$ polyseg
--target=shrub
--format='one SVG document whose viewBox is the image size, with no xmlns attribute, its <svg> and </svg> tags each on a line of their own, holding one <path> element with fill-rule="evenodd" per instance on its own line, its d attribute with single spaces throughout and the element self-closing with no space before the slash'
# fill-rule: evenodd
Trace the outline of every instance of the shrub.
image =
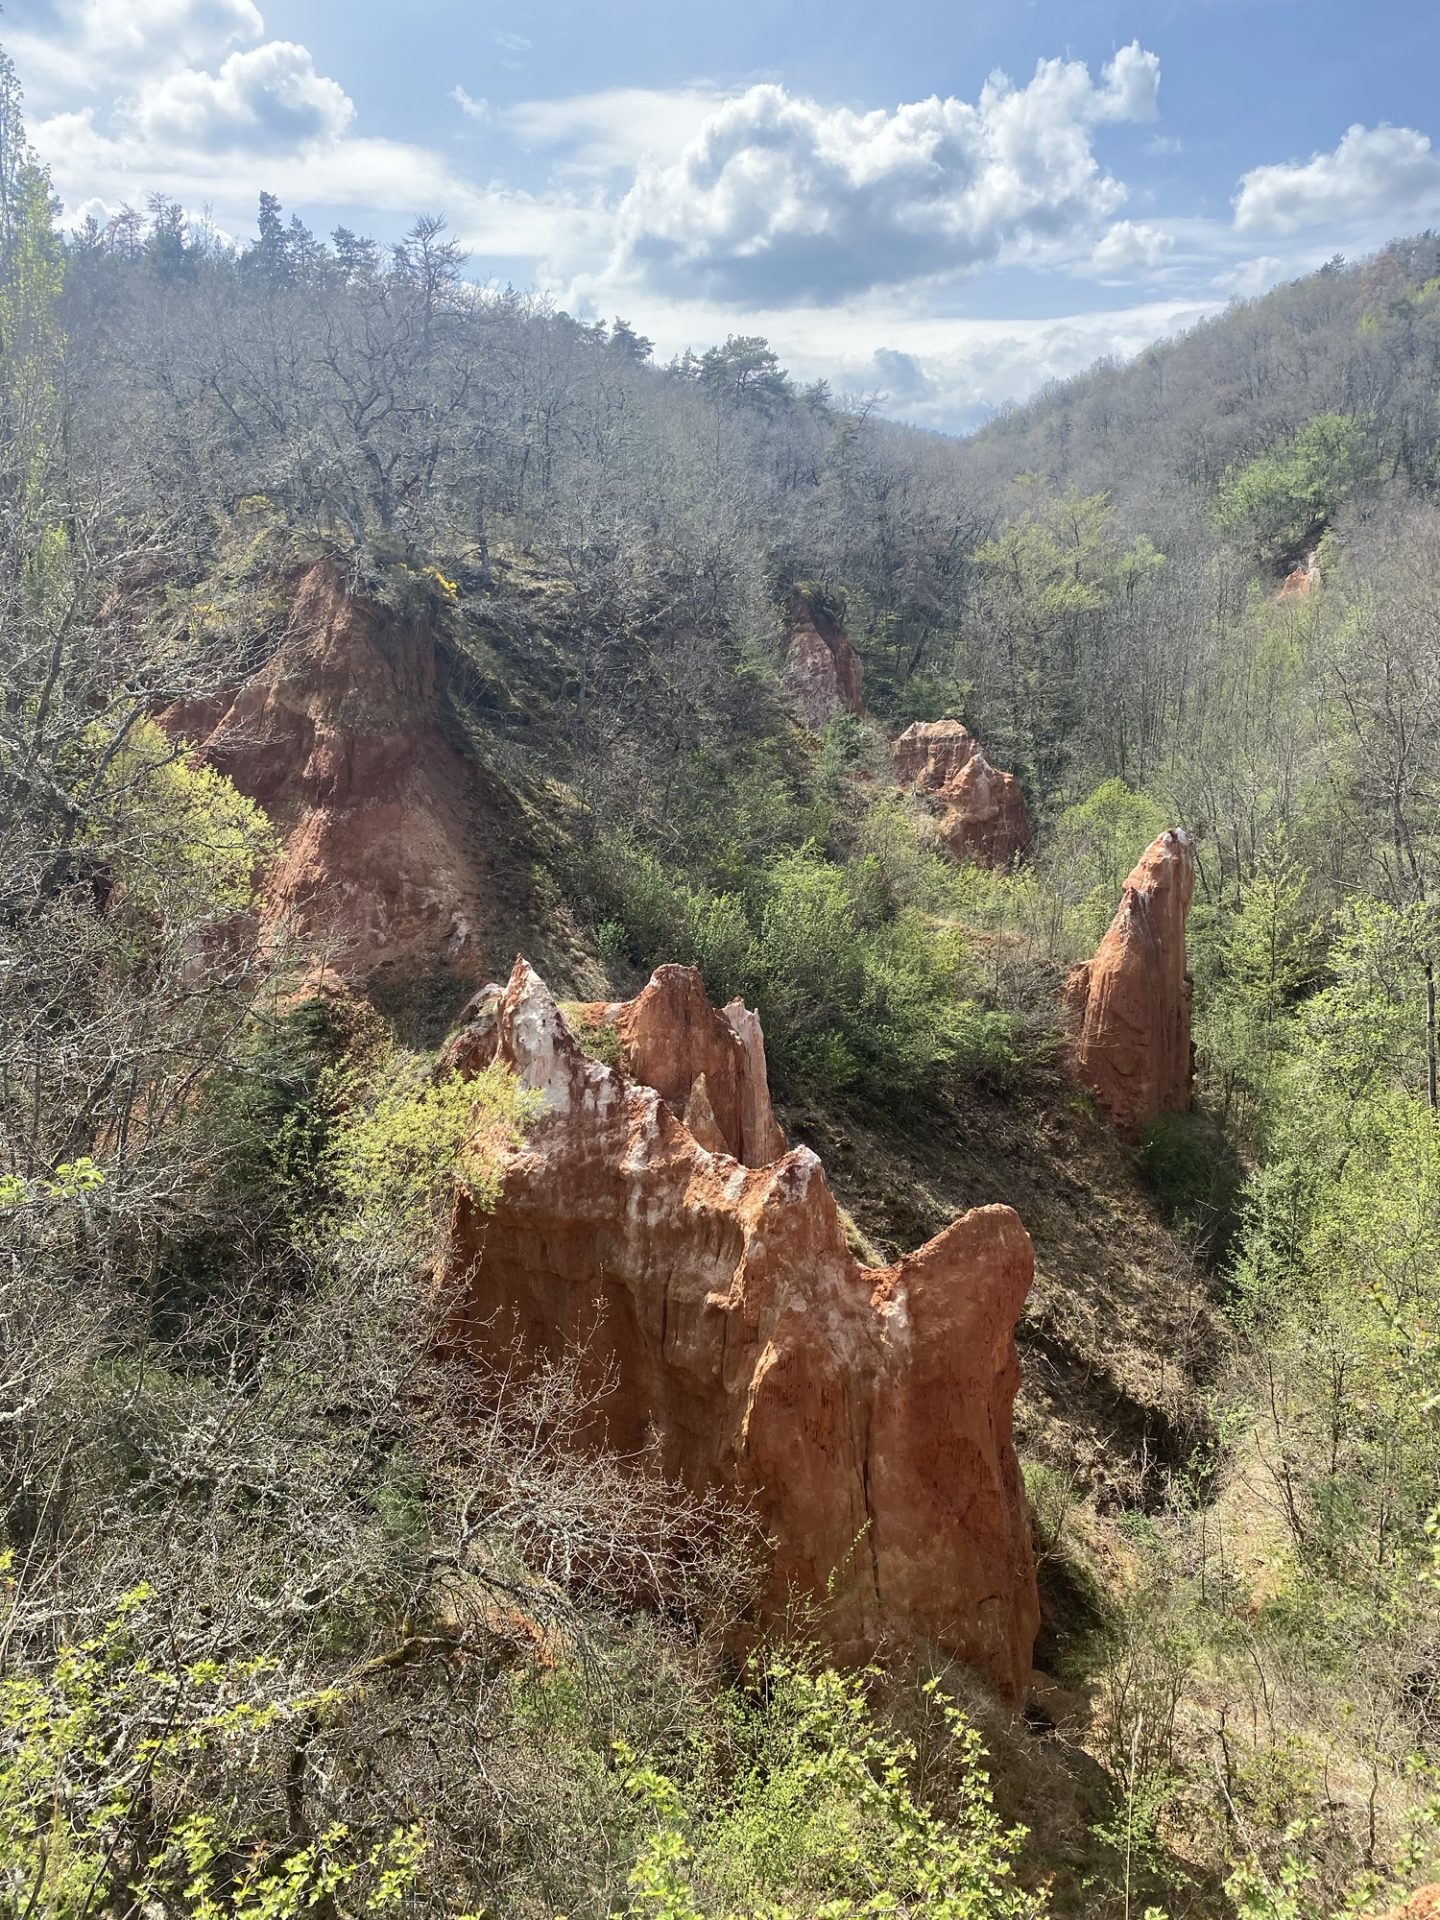
<svg viewBox="0 0 1440 1920">
<path fill-rule="evenodd" d="M 511 1071 L 497 1064 L 473 1078 L 435 1077 L 425 1057 L 396 1053 L 373 1067 L 341 1073 L 335 1088 L 341 1114 L 330 1153 L 330 1170 L 341 1205 L 352 1210 L 353 1232 L 369 1233 L 381 1220 L 409 1233 L 434 1225 L 453 1185 L 458 1181 L 479 1206 L 492 1205 L 498 1189 L 500 1153 L 521 1140 L 526 1122 L 538 1112 L 543 1097 L 521 1087 Z"/>
<path fill-rule="evenodd" d="M 879 1724 L 866 1699 L 864 1678 L 773 1660 L 759 1672 L 760 1698 L 748 1723 L 735 1728 L 737 1750 L 723 1769 L 713 1748 L 686 1789 L 652 1767 L 634 1768 L 630 1788 L 655 1822 L 631 1874 L 631 1915 L 658 1920 L 793 1920 L 802 1915 L 844 1920 L 910 1911 L 938 1920 L 1041 1920 L 1049 1903 L 1016 1883 L 1014 1869 L 1023 1830 L 1006 1830 L 994 1811 L 978 1733 L 932 1681 L 925 1693 L 952 1747 L 954 1785 L 943 1813 L 919 1800 L 909 1779 L 916 1748 Z"/>
</svg>

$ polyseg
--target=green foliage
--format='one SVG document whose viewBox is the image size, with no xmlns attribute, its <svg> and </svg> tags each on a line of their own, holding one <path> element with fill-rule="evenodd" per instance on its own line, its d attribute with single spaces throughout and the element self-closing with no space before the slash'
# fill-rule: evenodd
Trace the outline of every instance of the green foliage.
<svg viewBox="0 0 1440 1920">
<path fill-rule="evenodd" d="M 1234 1903 L 1238 1920 L 1313 1920 L 1317 1910 L 1315 1903 L 1316 1872 L 1292 1853 L 1288 1853 L 1273 1874 L 1254 1856 L 1238 1865 L 1226 1881 L 1226 1892 Z M 1303 1836 L 1299 1831 L 1291 1831 L 1285 1838 L 1292 1841 Z"/>
<path fill-rule="evenodd" d="M 730 1768 L 717 1773 L 712 1759 L 686 1787 L 652 1767 L 635 1767 L 630 1789 L 650 1811 L 654 1826 L 631 1873 L 631 1916 L 659 1920 L 853 1920 L 922 1913 L 934 1920 L 1035 1920 L 1047 1911 L 1046 1898 L 1015 1883 L 1015 1860 L 1022 1833 L 1006 1829 L 993 1811 L 979 1735 L 932 1681 L 924 1695 L 950 1746 L 950 1789 L 943 1813 L 918 1798 L 911 1781 L 916 1747 L 883 1727 L 867 1703 L 864 1678 L 774 1660 L 761 1671 L 762 1703 L 749 1725 L 742 1726 Z"/>
<path fill-rule="evenodd" d="M 1073 486 L 1056 493 L 1032 474 L 1016 484 L 1014 516 L 973 554 L 1003 647 L 1005 736 L 998 739 L 987 725 L 987 746 L 1031 772 L 1042 800 L 1058 790 L 1075 746 L 1079 665 L 1092 655 L 1107 611 L 1142 594 L 1158 575 L 1165 559 L 1144 535 L 1123 544 L 1107 493 L 1082 494 Z"/>
<path fill-rule="evenodd" d="M 1213 1258 L 1223 1255 L 1234 1227 L 1243 1178 L 1231 1141 L 1212 1115 L 1203 1111 L 1163 1114 L 1146 1128 L 1141 1144 L 1141 1160 L 1147 1179 L 1172 1225 L 1197 1239 Z"/>
<path fill-rule="evenodd" d="M 106 1176 L 90 1156 L 82 1156 L 75 1161 L 59 1163 L 49 1178 L 29 1181 L 17 1175 L 0 1174 L 0 1207 L 19 1206 L 38 1200 L 69 1201 L 82 1198 L 104 1185 Z"/>
<path fill-rule="evenodd" d="M 343 1709 L 338 1693 L 288 1694 L 274 1662 L 265 1659 L 199 1660 L 169 1666 L 156 1660 L 144 1628 L 157 1596 L 144 1586 L 125 1595 L 101 1632 L 74 1645 L 62 1645 L 46 1665 L 10 1671 L 0 1685 L 0 1877 L 12 1911 L 70 1920 L 97 1913 L 165 1912 L 189 1920 L 294 1920 L 343 1894 L 346 1910 L 380 1914 L 401 1908 L 414 1888 L 425 1854 L 424 1834 L 417 1825 L 367 1840 L 337 1822 L 315 1837 L 250 1828 L 242 1809 L 256 1753 Z"/>
<path fill-rule="evenodd" d="M 1319 413 L 1287 442 L 1227 472 L 1217 492 L 1213 514 L 1221 530 L 1244 542 L 1267 564 L 1293 562 L 1322 535 L 1353 492 L 1369 478 L 1366 436 L 1361 422 L 1349 415 Z"/>
<path fill-rule="evenodd" d="M 1291 857 L 1284 828 L 1277 827 L 1263 840 L 1237 909 L 1225 918 L 1201 969 L 1196 1042 L 1206 1071 L 1220 1088 L 1222 1120 L 1228 1119 L 1233 1105 L 1242 1098 L 1261 1111 L 1289 1039 L 1289 1020 L 1302 989 L 1314 981 L 1321 930 L 1306 906 L 1311 890 L 1310 875 Z"/>
<path fill-rule="evenodd" d="M 695 364 L 695 373 L 703 387 L 728 400 L 767 414 L 782 409 L 794 398 L 794 390 L 773 349 L 763 337 L 729 335 L 723 345 L 709 348 Z"/>
<path fill-rule="evenodd" d="M 614 1025 L 595 1015 L 584 1003 L 562 1002 L 559 1009 L 578 1045 L 587 1056 L 612 1068 L 621 1066 L 622 1046 L 619 1032 Z"/>
<path fill-rule="evenodd" d="M 1419 1577 L 1431 1557 L 1426 1527 L 1440 1480 L 1440 1431 L 1432 1415 L 1440 1371 L 1440 1125 L 1423 1092 L 1423 970 L 1428 914 L 1357 901 L 1343 921 L 1330 955 L 1332 981 L 1297 1010 L 1271 1105 L 1268 1157 L 1249 1183 L 1247 1240 L 1237 1267 L 1237 1314 L 1266 1349 L 1265 1405 L 1294 1561 L 1297 1613 L 1318 1643 L 1342 1644 L 1365 1617 L 1408 1639 L 1407 1659 L 1429 1644 Z"/>
<path fill-rule="evenodd" d="M 1045 851 L 1045 865 L 1058 893 L 1070 906 L 1078 948 L 1086 951 L 1097 944 L 1118 907 L 1125 880 L 1147 846 L 1170 824 L 1163 807 L 1147 793 L 1133 790 L 1120 778 L 1104 781 L 1087 798 L 1061 812 Z"/>
<path fill-rule="evenodd" d="M 874 1096 L 932 1091 L 953 1071 L 1009 1075 L 1018 1062 L 1015 1022 L 1004 1013 L 984 1010 L 968 990 L 968 953 L 962 934 L 915 907 L 896 904 L 880 855 L 868 854 L 843 867 L 825 859 L 811 846 L 785 853 L 751 876 L 747 893 L 717 893 L 673 877 L 656 856 L 628 847 L 612 851 L 607 878 L 629 956 L 645 967 L 676 960 L 699 967 L 714 998 L 742 995 L 759 1005 L 777 1080 L 832 1093 L 851 1087 Z"/>
<path fill-rule="evenodd" d="M 261 808 L 212 767 L 187 759 L 153 722 L 142 719 L 117 741 L 100 728 L 93 729 L 89 837 L 96 848 L 104 848 L 125 909 L 177 926 L 194 927 L 254 905 L 259 872 L 276 849 L 275 837 Z"/>
<path fill-rule="evenodd" d="M 44 468 L 54 449 L 58 419 L 56 380 L 62 344 L 57 307 L 64 279 L 64 255 L 53 226 L 51 181 L 27 142 L 21 111 L 21 92 L 10 57 L 0 48 L 0 439 L 7 467 L 17 482 L 18 504 L 33 536 L 53 527 L 53 503 L 45 502 Z"/>
<path fill-rule="evenodd" d="M 498 1192 L 500 1154 L 521 1141 L 526 1124 L 541 1111 L 544 1097 L 522 1087 L 509 1070 L 497 1064 L 472 1077 L 436 1074 L 427 1057 L 397 1052 L 340 1073 L 332 1094 L 340 1114 L 329 1153 L 329 1173 L 347 1221 L 344 1231 L 362 1236 L 376 1231 L 381 1223 L 406 1235 L 434 1229 L 457 1182 L 482 1209 L 492 1205 Z"/>
</svg>

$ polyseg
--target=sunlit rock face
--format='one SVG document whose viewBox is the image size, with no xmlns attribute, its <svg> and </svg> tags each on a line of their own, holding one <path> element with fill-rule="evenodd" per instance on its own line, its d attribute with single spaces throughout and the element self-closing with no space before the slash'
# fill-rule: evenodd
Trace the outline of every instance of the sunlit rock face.
<svg viewBox="0 0 1440 1920">
<path fill-rule="evenodd" d="M 737 998 L 720 1011 L 712 1007 L 697 969 L 675 965 L 659 967 L 640 994 L 628 1002 L 590 1005 L 579 1009 L 580 1019 L 613 1029 L 620 1045 L 620 1064 L 628 1076 L 658 1091 L 701 1143 L 753 1167 L 765 1166 L 786 1151 L 786 1140 L 774 1117 L 769 1091 L 767 1066 L 759 1018 Z"/>
<path fill-rule="evenodd" d="M 489 1214 L 458 1197 L 446 1256 L 455 1344 L 491 1361 L 578 1347 L 597 1390 L 595 1438 L 628 1453 L 654 1439 L 664 1471 L 693 1489 L 721 1489 L 750 1504 L 772 1543 L 761 1612 L 780 1622 L 796 1598 L 822 1599 L 816 1625 L 840 1657 L 861 1660 L 892 1639 L 927 1642 L 976 1666 L 1009 1698 L 1024 1690 L 1038 1621 L 1034 1561 L 1010 1422 L 1019 1369 L 1013 1332 L 1033 1277 L 1032 1243 L 1015 1212 L 1001 1205 L 976 1209 L 891 1267 L 863 1269 L 848 1249 L 838 1208 L 816 1155 L 764 1134 L 768 1096 L 747 1109 L 714 1028 L 702 1020 L 698 976 L 666 967 L 637 999 L 614 1010 L 630 1072 L 586 1056 L 538 975 L 521 960 L 506 987 L 486 989 L 449 1057 L 464 1072 L 501 1060 L 547 1097 L 544 1115 L 505 1161 L 500 1199 Z M 761 1164 L 733 1155 L 736 1134 Z M 763 1061 L 757 1027 L 744 1042 Z"/>
<path fill-rule="evenodd" d="M 266 919 L 346 978 L 362 977 L 383 963 L 444 964 L 475 977 L 480 968 L 479 931 L 488 888 L 470 769 L 439 729 L 435 710 L 436 656 L 434 637 L 424 618 L 405 620 L 349 589 L 339 564 L 323 560 L 305 571 L 296 584 L 282 645 L 260 671 L 223 700 L 176 705 L 159 716 L 162 725 L 261 804 L 281 834 L 282 856 L 266 880 Z"/>
<path fill-rule="evenodd" d="M 1072 1054 L 1076 1072 L 1113 1122 L 1132 1137 L 1164 1112 L 1187 1110 L 1192 1096 L 1191 985 L 1186 966 L 1186 926 L 1196 881 L 1193 842 L 1185 831 L 1173 828 L 1157 837 L 1126 880 L 1119 909 L 1094 956 L 1071 971 L 1063 996 L 1074 1023 Z"/>
<path fill-rule="evenodd" d="M 928 799 L 937 816 L 937 834 L 953 857 L 1001 867 L 1030 848 L 1031 830 L 1022 788 L 1014 775 L 994 768 L 975 737 L 958 721 L 951 720 L 913 723 L 894 744 L 893 755 L 898 779 Z"/>
<path fill-rule="evenodd" d="M 849 637 L 838 624 L 797 595 L 792 601 L 784 660 L 784 679 L 792 701 L 806 724 L 818 732 L 842 710 L 859 716 L 864 714 L 862 660 Z"/>
</svg>

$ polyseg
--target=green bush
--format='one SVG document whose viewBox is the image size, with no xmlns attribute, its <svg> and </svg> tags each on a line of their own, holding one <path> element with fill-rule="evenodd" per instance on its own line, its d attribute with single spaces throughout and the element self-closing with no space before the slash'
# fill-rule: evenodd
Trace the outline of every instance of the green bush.
<svg viewBox="0 0 1440 1920">
<path fill-rule="evenodd" d="M 774 1661 L 762 1670 L 759 1702 L 747 1721 L 731 1723 L 731 1751 L 712 1746 L 685 1785 L 652 1767 L 636 1766 L 630 1776 L 631 1791 L 650 1812 L 654 1824 L 632 1872 L 630 1914 L 657 1920 L 801 1920 L 862 1920 L 862 1916 L 925 1914 L 932 1920 L 1041 1920 L 1048 1900 L 1016 1884 L 1015 1862 L 1023 1831 L 1006 1829 L 994 1811 L 979 1736 L 933 1681 L 925 1690 L 926 1705 L 951 1749 L 950 1786 L 943 1811 L 923 1801 L 911 1783 L 915 1746 L 882 1726 L 866 1700 L 865 1678 Z"/>
</svg>

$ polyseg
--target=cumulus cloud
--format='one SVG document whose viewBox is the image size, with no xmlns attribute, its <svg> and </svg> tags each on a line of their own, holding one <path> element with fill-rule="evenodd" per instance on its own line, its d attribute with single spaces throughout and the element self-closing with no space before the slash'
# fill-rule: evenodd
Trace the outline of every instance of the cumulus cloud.
<svg viewBox="0 0 1440 1920">
<path fill-rule="evenodd" d="M 124 84 L 140 73 L 166 67 L 181 67 L 261 38 L 264 21 L 253 0 L 54 0 L 58 29 L 43 33 L 21 27 L 6 32 L 6 44 L 26 82 L 27 96 L 41 107 L 66 94 L 91 93 Z"/>
<path fill-rule="evenodd" d="M 1241 231 L 1287 234 L 1321 224 L 1351 224 L 1382 216 L 1398 220 L 1440 203 L 1440 157 L 1433 152 L 1429 138 L 1414 129 L 1384 125 L 1371 129 L 1352 124 L 1333 151 L 1314 154 L 1308 162 L 1259 166 L 1243 175 L 1234 202 L 1234 225 Z"/>
<path fill-rule="evenodd" d="M 642 165 L 619 210 L 616 270 L 639 282 L 734 302 L 836 298 L 871 287 L 973 267 L 1012 246 L 1020 251 L 1093 231 L 1122 205 L 1127 189 L 1096 160 L 1091 139 L 1097 123 L 1152 119 L 1159 82 L 1159 60 L 1135 43 L 1119 52 L 1095 82 L 1084 63 L 1044 59 L 1023 88 L 993 74 L 975 103 L 935 97 L 887 111 L 832 110 L 777 85 L 758 85 L 715 108 L 675 162 Z"/>
<path fill-rule="evenodd" d="M 1050 380 L 1066 378 L 1092 364 L 1101 354 L 1123 359 L 1216 310 L 1219 301 L 1153 302 L 1126 308 L 1029 320 L 924 320 L 891 322 L 886 332 L 892 344 L 866 357 L 857 350 L 867 331 L 872 338 L 878 322 L 863 315 L 836 315 L 805 325 L 808 347 L 786 337 L 783 319 L 770 334 L 784 361 L 804 378 L 825 370 L 842 391 L 885 391 L 887 414 L 911 423 L 945 431 L 965 431 L 981 423 L 1008 401 L 1025 399 Z M 818 367 L 815 355 L 823 350 L 828 360 Z"/>
<path fill-rule="evenodd" d="M 890 347 L 876 348 L 872 358 L 876 385 L 882 393 L 887 406 L 902 410 L 922 406 L 934 397 L 935 385 L 917 355 Z"/>
<path fill-rule="evenodd" d="M 1214 285 L 1239 298 L 1250 298 L 1262 295 L 1287 277 L 1297 277 L 1301 272 L 1309 271 L 1315 262 L 1299 262 L 1271 255 L 1260 255 L 1241 262 L 1216 274 Z"/>
<path fill-rule="evenodd" d="M 175 142 L 192 148 L 284 149 L 310 140 L 339 138 L 354 116 L 354 105 L 337 82 L 317 73 L 309 50 L 293 42 L 275 41 L 226 57 L 215 75 L 188 67 L 144 84 L 132 108 L 136 123 L 147 140 Z"/>
<path fill-rule="evenodd" d="M 1154 224 L 1136 222 L 1126 219 L 1113 224 L 1103 235 L 1094 248 L 1091 260 L 1092 267 L 1103 276 L 1121 276 L 1154 270 L 1174 246 L 1173 234 Z"/>
<path fill-rule="evenodd" d="M 256 179 L 244 177 L 247 160 L 263 161 L 266 185 L 274 185 L 284 171 L 292 177 L 319 153 L 331 158 L 355 144 L 350 133 L 356 110 L 341 84 L 318 71 L 309 49 L 292 41 L 265 39 L 265 20 L 252 0 L 55 0 L 58 30 L 36 38 L 40 69 L 65 81 L 63 108 L 32 121 L 31 133 L 74 220 L 82 219 L 90 201 L 135 203 L 158 189 L 196 206 L 220 202 L 239 223 L 253 202 Z M 374 146 L 353 158 L 355 177 L 364 177 Z M 329 196 L 353 204 L 353 193 Z M 413 186 L 404 204 L 415 205 Z"/>
</svg>

